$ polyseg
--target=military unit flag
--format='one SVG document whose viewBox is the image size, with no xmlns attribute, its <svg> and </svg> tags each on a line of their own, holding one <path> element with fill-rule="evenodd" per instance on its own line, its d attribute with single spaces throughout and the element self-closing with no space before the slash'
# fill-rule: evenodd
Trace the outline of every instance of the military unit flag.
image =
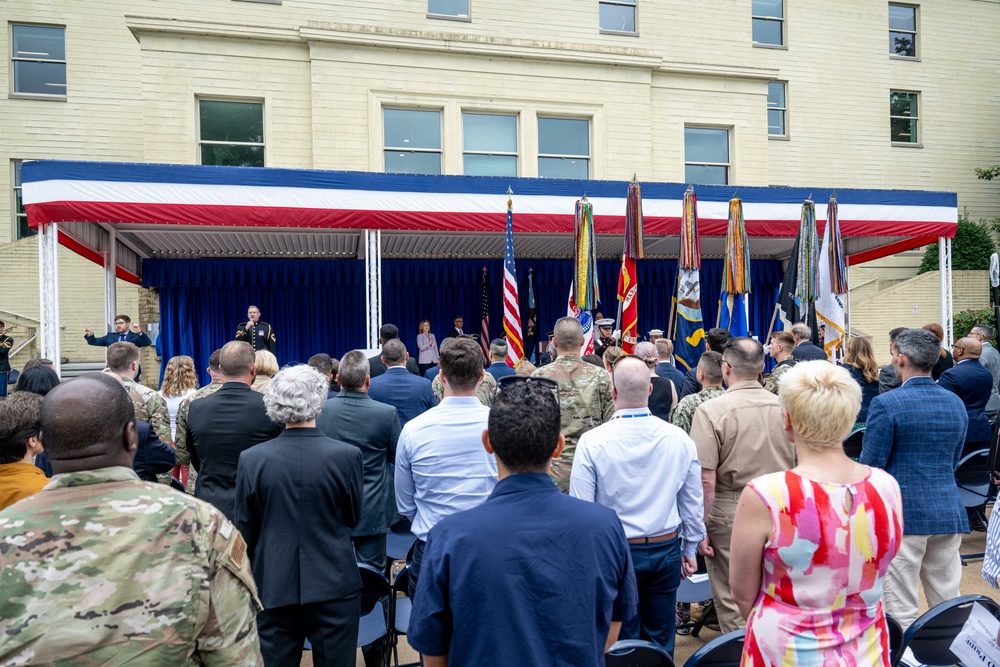
<svg viewBox="0 0 1000 667">
<path fill-rule="evenodd" d="M 693 186 L 689 186 L 684 196 L 682 225 L 680 235 L 680 248 L 677 292 L 674 298 L 675 318 L 673 323 L 674 355 L 677 362 L 687 369 L 695 368 L 701 355 L 705 350 L 703 318 L 700 297 L 700 274 L 701 260 L 697 213 L 697 201 Z"/>
</svg>

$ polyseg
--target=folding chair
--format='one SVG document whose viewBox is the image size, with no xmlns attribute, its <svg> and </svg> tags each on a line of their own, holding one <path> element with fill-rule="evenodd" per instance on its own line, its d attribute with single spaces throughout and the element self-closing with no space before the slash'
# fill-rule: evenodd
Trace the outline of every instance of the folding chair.
<svg viewBox="0 0 1000 667">
<path fill-rule="evenodd" d="M 950 651 L 950 646 L 970 615 L 973 603 L 979 602 L 996 617 L 1000 619 L 1000 604 L 985 596 L 979 595 L 967 595 L 944 602 L 925 612 L 906 630 L 901 647 L 891 662 L 894 667 L 900 663 L 904 654 L 908 648 L 920 665 L 949 665 L 960 664 L 959 659 Z"/>
<path fill-rule="evenodd" d="M 886 613 L 885 617 L 888 629 L 890 652 L 890 661 L 894 664 L 897 655 L 900 655 L 904 636 L 904 632 L 902 627 L 899 622 L 895 620 L 892 616 Z"/>
<path fill-rule="evenodd" d="M 408 555 L 416 540 L 415 535 L 410 531 L 408 527 L 397 524 L 391 527 L 386 537 L 386 577 L 390 577 L 394 561 L 409 561 Z"/>
<path fill-rule="evenodd" d="M 674 667 L 674 663 L 669 653 L 655 643 L 643 640 L 620 640 L 613 645 L 606 654 L 606 667 Z"/>
<path fill-rule="evenodd" d="M 962 457 L 955 472 L 956 481 L 963 504 L 970 514 L 970 518 L 976 518 L 982 523 L 983 527 L 987 527 L 986 504 L 993 491 L 991 459 L 991 449 L 979 449 Z M 964 566 L 968 560 L 983 558 L 983 553 L 962 555 L 961 560 Z"/>
<path fill-rule="evenodd" d="M 679 628 L 691 628 L 691 636 L 698 637 L 708 618 L 716 613 L 709 580 L 707 573 L 698 572 L 689 578 L 682 578 L 676 593 L 676 602 L 689 604 L 709 601 L 698 621 L 676 625 Z"/>
<path fill-rule="evenodd" d="M 389 596 L 391 592 L 391 587 L 388 580 L 382 572 L 366 564 L 358 563 L 358 567 L 362 582 L 362 587 L 360 593 L 360 619 L 357 644 L 359 648 L 373 643 L 390 635 L 385 612 L 380 603 L 383 597 Z"/>
<path fill-rule="evenodd" d="M 419 662 L 400 665 L 398 654 L 398 637 L 406 635 L 413 603 L 408 596 L 409 570 L 409 565 L 406 565 L 398 574 L 392 585 L 391 593 L 389 619 L 390 643 L 393 663 L 394 667 L 415 667 Z M 404 597 L 399 597 L 400 592 Z"/>
<path fill-rule="evenodd" d="M 865 429 L 863 428 L 853 431 L 843 442 L 843 448 L 846 455 L 853 460 L 860 460 Z"/>
<path fill-rule="evenodd" d="M 739 667 L 741 661 L 746 629 L 740 629 L 723 635 L 713 640 L 696 651 L 685 663 L 684 667 Z"/>
</svg>

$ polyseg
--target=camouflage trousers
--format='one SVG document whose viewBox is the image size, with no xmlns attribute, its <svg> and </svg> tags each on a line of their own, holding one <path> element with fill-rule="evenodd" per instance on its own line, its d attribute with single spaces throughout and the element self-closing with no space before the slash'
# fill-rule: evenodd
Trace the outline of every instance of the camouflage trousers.
<svg viewBox="0 0 1000 667">
<path fill-rule="evenodd" d="M 553 459 L 550 463 L 550 475 L 554 482 L 563 493 L 569 493 L 569 488 L 572 465 L 572 459 L 567 459 L 561 456 L 557 459 Z"/>
</svg>

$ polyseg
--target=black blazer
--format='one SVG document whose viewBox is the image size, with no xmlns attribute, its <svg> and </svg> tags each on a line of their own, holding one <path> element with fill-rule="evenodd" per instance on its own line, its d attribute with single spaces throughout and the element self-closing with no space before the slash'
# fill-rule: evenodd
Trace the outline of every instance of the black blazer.
<svg viewBox="0 0 1000 667">
<path fill-rule="evenodd" d="M 992 430 L 984 409 L 991 396 L 993 384 L 992 373 L 977 359 L 968 359 L 960 362 L 950 369 L 943 372 L 937 384 L 956 394 L 965 405 L 969 420 L 966 436 L 966 442 L 981 442 L 991 440 Z"/>
<path fill-rule="evenodd" d="M 792 356 L 796 361 L 808 361 L 819 360 L 828 361 L 828 356 L 822 347 L 817 346 L 810 341 L 804 341 L 793 349 Z"/>
<path fill-rule="evenodd" d="M 234 522 L 244 537 L 260 599 L 267 609 L 297 604 L 309 604 L 343 598 L 360 589 L 361 583 L 349 529 L 357 524 L 362 512 L 362 454 L 357 448 L 328 438 L 317 428 L 287 429 L 277 438 L 244 451 L 239 457 Z"/>
<path fill-rule="evenodd" d="M 370 370 L 370 377 L 373 378 L 384 374 L 387 368 L 381 358 L 381 353 L 369 358 Z M 419 367 L 415 358 L 409 357 L 406 363 L 406 370 L 415 375 L 420 376 Z"/>
<path fill-rule="evenodd" d="M 217 392 L 191 402 L 186 428 L 186 436 L 192 463 L 199 474 L 196 483 L 195 496 L 216 506 L 228 518 L 232 521 L 237 466 L 240 454 L 250 447 L 274 438 L 281 432 L 282 426 L 271 422 L 266 415 L 262 394 L 252 390 L 244 382 L 226 382 Z"/>
<path fill-rule="evenodd" d="M 366 392 L 344 390 L 337 396 L 324 402 L 321 412 L 316 421 L 316 425 L 326 436 L 349 444 L 359 449 L 363 455 L 364 499 L 364 513 L 352 532 L 351 536 L 364 536 L 382 534 L 388 531 L 390 517 L 395 514 L 394 488 L 391 483 L 389 464 L 394 462 L 400 426 L 396 407 L 373 400 Z"/>
<path fill-rule="evenodd" d="M 88 344 L 94 346 L 103 346 L 107 347 L 119 341 L 120 335 L 116 332 L 111 332 L 99 338 L 92 335 L 85 335 L 85 339 Z M 125 332 L 125 342 L 133 343 L 138 347 L 150 346 L 153 343 L 145 332 L 135 333 L 130 329 Z"/>
<path fill-rule="evenodd" d="M 133 469 L 140 479 L 147 481 L 157 481 L 157 474 L 170 472 L 176 463 L 174 448 L 160 441 L 149 422 L 137 420 L 138 438 L 138 447 L 133 463 Z"/>
</svg>

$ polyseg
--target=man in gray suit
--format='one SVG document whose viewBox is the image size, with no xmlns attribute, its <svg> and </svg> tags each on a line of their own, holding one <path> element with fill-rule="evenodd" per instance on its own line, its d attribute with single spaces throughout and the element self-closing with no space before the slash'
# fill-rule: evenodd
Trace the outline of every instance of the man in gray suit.
<svg viewBox="0 0 1000 667">
<path fill-rule="evenodd" d="M 994 333 L 993 327 L 979 322 L 970 330 L 969 337 L 978 340 L 982 343 L 982 353 L 979 362 L 990 371 L 993 377 L 993 382 L 990 398 L 985 410 L 990 423 L 994 422 L 1000 409 L 1000 353 L 990 343 Z"/>
</svg>

